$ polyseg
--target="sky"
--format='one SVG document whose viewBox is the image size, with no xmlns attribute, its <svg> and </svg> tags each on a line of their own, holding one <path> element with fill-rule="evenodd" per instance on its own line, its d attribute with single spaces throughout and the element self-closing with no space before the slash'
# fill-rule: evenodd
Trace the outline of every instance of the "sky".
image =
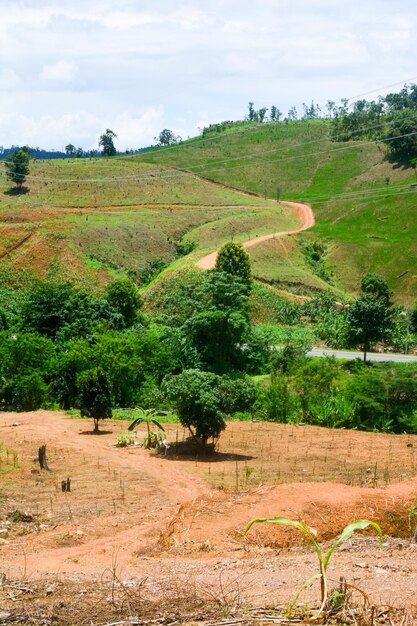
<svg viewBox="0 0 417 626">
<path fill-rule="evenodd" d="M 417 16 L 415 0 L 271 0 L 208 0 L 202 1 L 152 0 L 0 0 L 0 146 L 27 145 L 62 150 L 68 142 L 87 149 L 96 148 L 99 135 L 109 128 L 117 134 L 116 147 L 120 150 L 149 146 L 163 128 L 169 128 L 184 138 L 198 134 L 198 129 L 212 122 L 244 118 L 250 100 L 256 108 L 276 106 L 285 114 L 293 104 L 302 111 L 302 103 L 336 101 L 376 90 L 369 99 L 401 87 L 384 88 L 402 81 L 417 82 L 417 59 L 415 51 Z"/>
</svg>

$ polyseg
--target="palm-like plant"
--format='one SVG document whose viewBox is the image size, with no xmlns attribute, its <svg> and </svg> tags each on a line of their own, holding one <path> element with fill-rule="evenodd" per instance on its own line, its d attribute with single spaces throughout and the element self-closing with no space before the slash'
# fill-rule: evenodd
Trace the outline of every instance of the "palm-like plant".
<svg viewBox="0 0 417 626">
<path fill-rule="evenodd" d="M 327 568 L 331 557 L 335 550 L 351 537 L 354 532 L 358 530 L 363 530 L 369 526 L 373 527 L 379 537 L 382 546 L 383 538 L 381 529 L 377 523 L 367 520 L 360 520 L 352 522 L 345 527 L 339 537 L 330 547 L 325 553 L 316 540 L 312 531 L 306 526 L 300 522 L 282 517 L 276 517 L 274 518 L 257 518 L 250 521 L 245 530 L 245 536 L 254 523 L 266 523 L 286 525 L 297 529 L 302 533 L 313 546 L 316 552 L 319 563 L 319 572 L 305 582 L 290 605 L 288 613 L 290 615 L 296 603 L 302 592 L 316 580 L 320 579 L 321 587 L 321 605 L 316 617 L 320 615 L 325 608 L 328 598 Z"/>
<path fill-rule="evenodd" d="M 135 410 L 139 412 L 139 416 L 133 420 L 133 422 L 129 425 L 128 430 L 131 431 L 135 429 L 140 423 L 145 423 L 147 428 L 147 434 L 144 439 L 144 447 L 148 449 L 151 448 L 156 447 L 158 442 L 158 437 L 156 433 L 151 430 L 151 424 L 153 424 L 158 428 L 165 433 L 165 430 L 158 420 L 154 419 L 158 412 L 154 409 L 144 409 L 139 407 Z"/>
</svg>

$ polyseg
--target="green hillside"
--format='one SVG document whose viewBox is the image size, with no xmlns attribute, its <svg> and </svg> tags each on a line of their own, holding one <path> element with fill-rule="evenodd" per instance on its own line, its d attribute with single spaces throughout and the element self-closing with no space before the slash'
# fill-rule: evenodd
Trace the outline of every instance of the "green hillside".
<svg viewBox="0 0 417 626">
<path fill-rule="evenodd" d="M 12 284 L 18 284 L 34 275 L 45 276 L 52 273 L 94 287 L 104 285 L 116 272 L 125 271 L 140 282 L 143 270 L 160 268 L 190 253 L 187 258 L 190 262 L 217 248 L 230 238 L 241 240 L 275 231 L 295 228 L 297 219 L 292 210 L 276 202 L 241 193 L 207 181 L 188 173 L 179 172 L 162 166 L 148 165 L 129 160 L 89 159 L 32 161 L 27 193 L 15 194 L 3 175 L 0 179 L 0 270 L 2 277 Z"/>
<path fill-rule="evenodd" d="M 231 186 L 265 195 L 270 198 L 300 199 L 311 203 L 316 217 L 316 226 L 312 230 L 297 237 L 298 242 L 316 237 L 325 242 L 326 252 L 325 261 L 333 273 L 333 286 L 355 293 L 360 275 L 366 270 L 378 271 L 386 276 L 399 301 L 409 302 L 414 300 L 417 286 L 417 257 L 416 253 L 417 225 L 414 215 L 416 199 L 415 175 L 412 169 L 391 164 L 385 160 L 385 146 L 369 141 L 334 143 L 329 138 L 329 122 L 325 120 L 304 120 L 285 123 L 245 125 L 237 131 L 195 139 L 178 145 L 154 150 L 134 158 L 140 162 L 155 163 L 187 169 L 203 176 Z M 258 276 L 301 292 L 304 284 L 307 290 L 316 279 L 302 257 L 302 246 L 291 245 L 291 251 L 286 255 L 287 268 L 283 260 L 279 244 L 275 244 L 277 255 L 271 250 L 271 241 L 250 250 Z"/>
</svg>

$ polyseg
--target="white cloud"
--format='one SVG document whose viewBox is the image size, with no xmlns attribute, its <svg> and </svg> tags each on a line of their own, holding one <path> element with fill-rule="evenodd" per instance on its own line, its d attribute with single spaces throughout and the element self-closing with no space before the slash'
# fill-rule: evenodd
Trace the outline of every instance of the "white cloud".
<svg viewBox="0 0 417 626">
<path fill-rule="evenodd" d="M 148 108 L 138 115 L 133 117 L 128 111 L 112 117 L 106 116 L 101 116 L 84 111 L 56 116 L 50 115 L 44 115 L 38 117 L 13 113 L 0 114 L 0 133 L 3 145 L 7 146 L 12 144 L 21 145 L 42 146 L 61 150 L 70 142 L 88 149 L 98 148 L 98 138 L 106 128 L 111 128 L 118 136 L 115 142 L 117 149 L 136 148 L 154 143 L 154 138 L 159 132 L 163 125 L 163 106 Z"/>
<path fill-rule="evenodd" d="M 151 107 L 146 110 L 140 115 L 136 117 L 126 111 L 116 116 L 111 123 L 111 127 L 117 135 L 117 139 L 114 144 L 121 150 L 136 148 L 143 146 L 154 144 L 154 137 L 158 135 L 163 125 L 163 117 L 164 111 L 162 105 L 155 107 Z"/>
<path fill-rule="evenodd" d="M 20 81 L 19 77 L 15 71 L 9 68 L 5 68 L 0 71 L 0 90 L 4 90 L 6 91 L 11 90 L 17 87 Z"/>
<path fill-rule="evenodd" d="M 79 69 L 75 63 L 62 60 L 57 62 L 53 64 L 47 65 L 43 68 L 40 75 L 42 79 L 47 81 L 63 83 L 67 83 L 73 81 L 76 77 L 78 73 Z"/>
<path fill-rule="evenodd" d="M 49 0 L 0 0 L 0 125 L 3 144 L 35 142 L 46 147 L 58 147 L 70 141 L 86 148 L 94 146 L 98 135 L 109 126 L 118 132 L 120 149 L 151 143 L 163 126 L 185 136 L 193 132 L 199 120 L 219 121 L 244 116 L 249 99 L 259 108 L 273 103 L 285 112 L 292 105 L 313 99 L 319 103 L 351 96 L 413 76 L 417 19 L 414 0 L 403 0 L 396 4 L 389 0 L 351 0 L 341 8 L 334 0 L 250 0 L 206 0 L 203 5 L 187 0 Z M 11 124 L 7 129 L 2 122 L 7 118 Z"/>
</svg>

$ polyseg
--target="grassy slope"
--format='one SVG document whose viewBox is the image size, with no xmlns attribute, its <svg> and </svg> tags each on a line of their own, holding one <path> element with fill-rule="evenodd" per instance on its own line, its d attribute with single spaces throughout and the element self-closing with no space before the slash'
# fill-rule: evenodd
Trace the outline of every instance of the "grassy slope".
<svg viewBox="0 0 417 626">
<path fill-rule="evenodd" d="M 182 240 L 192 240 L 198 245 L 190 258 L 197 258 L 221 245 L 232 236 L 239 240 L 276 230 L 293 228 L 297 222 L 292 211 L 271 201 L 240 193 L 209 182 L 193 175 L 157 166 L 138 163 L 131 159 L 121 160 L 76 160 L 34 161 L 31 165 L 31 176 L 36 177 L 28 181 L 29 193 L 15 195 L 8 193 L 9 185 L 0 177 L 0 270 L 5 278 L 12 282 L 18 282 L 26 272 L 45 275 L 52 271 L 58 274 L 92 286 L 103 285 L 116 270 L 141 270 L 149 260 L 160 257 L 170 263 L 176 256 L 175 244 Z M 125 179 L 105 182 L 101 179 L 109 177 Z"/>
<path fill-rule="evenodd" d="M 395 167 L 384 160 L 384 148 L 374 144 L 336 143 L 328 141 L 328 123 L 318 120 L 300 122 L 260 125 L 206 140 L 196 139 L 178 146 L 143 154 L 137 160 L 185 168 L 228 185 L 276 197 L 278 189 L 281 197 L 310 201 L 315 212 L 317 223 L 312 232 L 300 235 L 298 239 L 317 235 L 327 240 L 329 249 L 328 260 L 335 272 L 335 285 L 351 292 L 356 291 L 361 273 L 367 270 L 378 271 L 387 277 L 399 301 L 410 302 L 414 300 L 417 286 L 417 223 L 414 217 L 417 192 L 409 185 L 415 182 L 413 170 Z M 289 282 L 298 292 L 305 284 L 306 291 L 319 284 L 306 265 L 296 245 L 285 243 L 286 254 L 279 243 L 268 242 L 250 250 L 257 276 L 287 287 Z M 351 192 L 361 192 L 357 197 L 345 197 Z"/>
</svg>

